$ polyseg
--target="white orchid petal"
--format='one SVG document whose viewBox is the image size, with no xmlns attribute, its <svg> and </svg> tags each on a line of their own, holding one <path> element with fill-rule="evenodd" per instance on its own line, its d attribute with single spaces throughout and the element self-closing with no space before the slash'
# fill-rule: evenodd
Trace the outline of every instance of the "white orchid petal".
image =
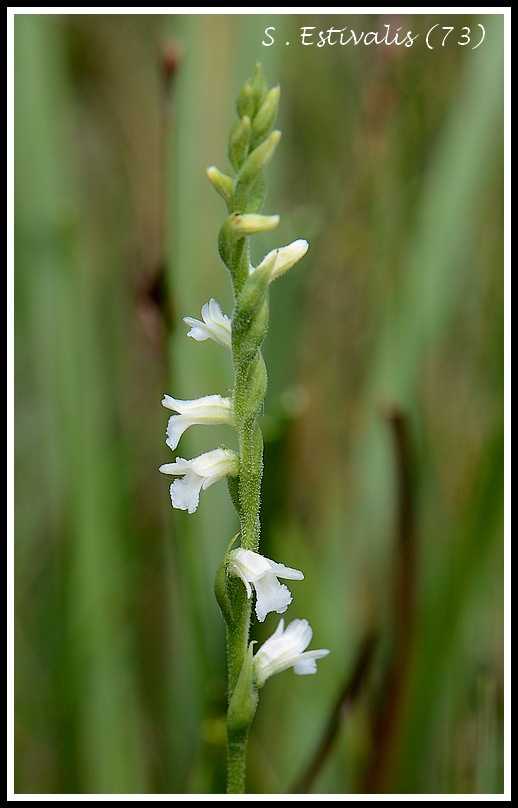
<svg viewBox="0 0 518 808">
<path fill-rule="evenodd" d="M 169 417 L 166 433 L 166 444 L 174 451 L 186 429 L 193 425 L 204 425 L 233 424 L 233 408 L 232 399 L 216 394 L 190 400 L 184 400 L 176 399 L 166 394 L 162 401 L 163 406 L 178 413 Z"/>
<path fill-rule="evenodd" d="M 290 580 L 304 580 L 304 574 L 300 571 L 286 566 L 280 563 L 272 562 L 274 561 L 269 560 L 271 565 L 271 569 L 275 574 L 278 578 L 279 577 Z"/>
<path fill-rule="evenodd" d="M 287 567 L 250 550 L 240 548 L 230 553 L 230 571 L 241 578 L 245 584 L 248 598 L 252 595 L 251 583 L 256 590 L 256 603 L 255 607 L 257 618 L 262 622 L 269 613 L 274 611 L 280 614 L 285 612 L 292 599 L 289 589 L 278 581 L 278 577 L 294 580 L 301 580 L 305 577 L 300 571 Z"/>
<path fill-rule="evenodd" d="M 179 415 L 177 416 L 173 416 L 169 419 L 166 431 L 166 443 L 173 452 L 176 449 L 181 438 L 186 429 L 193 423 L 183 416 Z"/>
<path fill-rule="evenodd" d="M 299 657 L 297 661 L 293 663 L 294 672 L 299 675 L 304 675 L 313 674 L 317 672 L 316 660 L 325 657 L 330 652 L 326 649 L 312 651 L 303 653 Z"/>
<path fill-rule="evenodd" d="M 203 322 L 190 317 L 184 317 L 184 323 L 191 327 L 187 335 L 197 341 L 202 341 L 210 339 L 226 348 L 230 348 L 231 344 L 231 321 L 229 317 L 224 315 L 219 304 L 213 297 L 209 302 L 203 305 L 201 312 Z"/>
<path fill-rule="evenodd" d="M 316 660 L 325 656 L 330 652 L 326 649 L 304 652 L 311 639 L 312 631 L 307 620 L 293 620 L 284 631 L 284 622 L 281 618 L 278 628 L 270 638 L 263 644 L 254 657 L 254 669 L 257 685 L 261 687 L 269 677 L 290 667 L 294 668 L 295 673 L 302 675 L 312 674 L 316 672 Z"/>
<path fill-rule="evenodd" d="M 186 510 L 191 514 L 197 509 L 199 502 L 199 497 L 203 482 L 203 479 L 189 471 L 184 477 L 177 479 L 171 484 L 170 489 L 171 502 L 174 508 L 182 510 Z"/>
<path fill-rule="evenodd" d="M 284 613 L 292 601 L 292 597 L 290 591 L 285 585 L 280 583 L 274 575 L 270 574 L 263 577 L 254 584 L 256 589 L 257 596 L 256 605 L 256 614 L 259 621 L 262 623 L 270 612 Z"/>
<path fill-rule="evenodd" d="M 197 341 L 204 341 L 213 337 L 209 332 L 207 328 L 201 323 L 193 318 L 186 317 L 182 319 L 186 325 L 190 326 L 190 330 L 188 331 L 187 336 L 192 338 Z"/>
<path fill-rule="evenodd" d="M 298 239 L 284 247 L 278 248 L 269 252 L 256 268 L 250 267 L 250 274 L 258 270 L 268 268 L 270 283 L 277 279 L 291 268 L 305 255 L 309 247 L 308 241 L 302 239 Z"/>
<path fill-rule="evenodd" d="M 191 460 L 178 457 L 174 463 L 161 465 L 159 470 L 163 473 L 183 477 L 171 483 L 170 492 L 173 507 L 193 513 L 197 509 L 200 492 L 219 480 L 226 476 L 235 476 L 238 472 L 238 457 L 235 452 L 228 449 L 219 448 L 203 454 Z"/>
</svg>

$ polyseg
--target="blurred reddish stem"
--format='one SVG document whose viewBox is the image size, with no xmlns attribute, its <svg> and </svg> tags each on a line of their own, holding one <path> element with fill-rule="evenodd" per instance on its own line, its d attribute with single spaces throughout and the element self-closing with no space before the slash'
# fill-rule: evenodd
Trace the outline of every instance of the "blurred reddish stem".
<svg viewBox="0 0 518 808">
<path fill-rule="evenodd" d="M 158 151 L 160 186 L 159 256 L 155 265 L 143 267 L 137 290 L 137 310 L 149 343 L 158 356 L 164 357 L 166 344 L 173 320 L 173 304 L 166 280 L 166 265 L 171 229 L 172 213 L 169 202 L 170 144 L 174 126 L 174 103 L 173 94 L 175 81 L 181 62 L 181 49 L 175 41 L 169 41 L 161 48 L 159 63 L 159 77 L 161 84 L 160 150 Z"/>
<path fill-rule="evenodd" d="M 385 415 L 392 434 L 398 489 L 397 518 L 392 615 L 393 632 L 391 649 L 386 668 L 384 682 L 378 694 L 373 717 L 373 757 L 365 778 L 365 793 L 390 793 L 400 753 L 405 723 L 406 703 L 410 678 L 414 637 L 416 602 L 416 527 L 414 482 L 411 447 L 407 416 L 396 407 L 391 407 Z"/>
<path fill-rule="evenodd" d="M 341 725 L 358 697 L 368 676 L 376 643 L 375 635 L 369 635 L 364 640 L 360 649 L 355 667 L 351 676 L 347 676 L 338 698 L 332 710 L 325 728 L 312 759 L 299 779 L 292 788 L 291 793 L 310 793 L 318 775 L 331 753 Z"/>
</svg>

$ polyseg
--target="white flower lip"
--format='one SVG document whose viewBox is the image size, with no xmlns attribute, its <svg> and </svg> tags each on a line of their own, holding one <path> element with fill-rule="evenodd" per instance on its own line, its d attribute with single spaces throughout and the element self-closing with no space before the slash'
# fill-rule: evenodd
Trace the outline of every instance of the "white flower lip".
<svg viewBox="0 0 518 808">
<path fill-rule="evenodd" d="M 166 394 L 161 403 L 165 407 L 179 413 L 169 418 L 166 434 L 166 444 L 174 451 L 177 447 L 181 437 L 187 428 L 193 425 L 202 425 L 233 424 L 233 413 L 232 400 L 218 395 L 211 395 L 192 400 L 180 400 Z"/>
<path fill-rule="evenodd" d="M 223 314 L 221 307 L 214 298 L 211 298 L 208 303 L 204 304 L 201 311 L 203 322 L 190 317 L 184 317 L 183 320 L 186 325 L 190 326 L 190 330 L 187 335 L 198 341 L 202 341 L 210 339 L 226 348 L 231 348 L 231 321 L 229 317 Z"/>
<path fill-rule="evenodd" d="M 278 626 L 272 637 L 265 641 L 254 657 L 254 671 L 257 684 L 260 688 L 269 677 L 290 667 L 294 667 L 294 672 L 299 675 L 306 675 L 316 673 L 316 660 L 328 655 L 330 650 L 324 649 L 305 651 L 311 641 L 313 632 L 307 620 L 293 620 L 284 630 L 284 621 L 282 617 Z"/>
<path fill-rule="evenodd" d="M 164 464 L 158 469 L 163 473 L 183 477 L 174 481 L 170 487 L 171 500 L 173 507 L 182 510 L 186 510 L 191 514 L 195 512 L 198 506 L 200 492 L 219 480 L 226 476 L 235 476 L 238 472 L 238 455 L 229 449 L 217 448 L 190 460 L 178 457 L 174 463 Z"/>
<path fill-rule="evenodd" d="M 278 581 L 278 577 L 290 580 L 303 580 L 304 574 L 298 570 L 287 567 L 252 551 L 240 548 L 230 553 L 230 571 L 241 579 L 245 586 L 248 598 L 252 596 L 252 584 L 256 592 L 256 614 L 259 621 L 263 622 L 268 613 L 275 611 L 280 614 L 284 613 L 292 601 L 292 597 L 289 589 Z"/>
</svg>

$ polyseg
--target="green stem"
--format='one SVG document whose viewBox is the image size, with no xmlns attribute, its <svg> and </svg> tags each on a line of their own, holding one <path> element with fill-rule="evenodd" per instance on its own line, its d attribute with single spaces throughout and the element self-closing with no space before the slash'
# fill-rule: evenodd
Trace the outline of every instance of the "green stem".
<svg viewBox="0 0 518 808">
<path fill-rule="evenodd" d="M 262 434 L 259 425 L 255 422 L 245 422 L 238 431 L 240 456 L 240 471 L 238 482 L 241 530 L 241 543 L 243 548 L 252 551 L 257 552 L 259 548 L 260 532 L 260 508 L 263 461 L 263 443 Z"/>
<path fill-rule="evenodd" d="M 270 133 L 277 109 L 279 90 L 275 89 L 268 93 L 261 69 L 257 67 L 253 79 L 245 84 L 237 103 L 239 120 L 233 126 L 229 141 L 229 159 L 237 175 L 232 179 L 213 168 L 209 169 L 209 178 L 226 202 L 229 215 L 219 233 L 219 253 L 230 274 L 236 307 L 232 319 L 232 359 L 235 373 L 233 398 L 234 420 L 239 447 L 239 472 L 236 483 L 228 484 L 239 515 L 241 544 L 244 549 L 257 552 L 259 548 L 261 489 L 263 466 L 263 438 L 257 419 L 264 402 L 267 380 L 266 368 L 260 350 L 268 326 L 268 289 L 269 279 L 265 273 L 250 274 L 249 235 L 240 235 L 238 224 L 244 228 L 242 214 L 256 214 L 261 209 L 265 193 L 264 169 L 271 158 L 280 137 L 280 132 Z M 252 646 L 249 642 L 251 614 L 251 603 L 242 582 L 227 575 L 224 560 L 216 580 L 216 592 L 227 626 L 228 691 L 229 699 L 227 722 L 228 778 L 227 791 L 232 794 L 245 793 L 247 740 L 257 705 L 257 689 L 254 682 Z M 278 217 L 269 217 L 265 230 L 276 225 Z M 253 221 L 253 227 L 265 220 L 258 216 Z"/>
<path fill-rule="evenodd" d="M 232 734 L 227 730 L 227 793 L 232 794 L 244 794 L 246 790 L 246 766 L 248 731 L 246 733 L 240 732 Z"/>
<path fill-rule="evenodd" d="M 227 647 L 229 682 L 229 702 L 227 720 L 227 793 L 245 793 L 247 744 L 250 729 L 257 706 L 257 692 L 253 679 L 253 659 L 252 646 L 248 643 L 251 611 L 251 604 L 241 583 L 234 580 L 230 586 L 230 597 L 233 603 L 232 616 L 227 621 Z"/>
</svg>

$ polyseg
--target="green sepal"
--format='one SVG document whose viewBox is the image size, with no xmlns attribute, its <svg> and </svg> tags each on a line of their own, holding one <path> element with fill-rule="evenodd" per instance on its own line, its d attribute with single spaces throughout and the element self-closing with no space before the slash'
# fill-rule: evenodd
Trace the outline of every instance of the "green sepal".
<svg viewBox="0 0 518 808">
<path fill-rule="evenodd" d="M 227 476 L 227 483 L 230 496 L 233 504 L 238 514 L 240 513 L 239 494 L 239 488 L 238 477 L 233 477 Z"/>
<path fill-rule="evenodd" d="M 237 179 L 234 198 L 238 209 L 237 200 L 241 200 L 248 197 L 249 192 L 257 176 L 269 163 L 281 138 L 281 132 L 275 129 L 262 143 L 249 153 L 245 161 L 242 166 Z"/>
<path fill-rule="evenodd" d="M 220 171 L 214 165 L 206 169 L 207 177 L 215 189 L 225 201 L 229 210 L 231 210 L 233 202 L 233 197 L 235 184 L 233 179 L 228 175 Z"/>
<path fill-rule="evenodd" d="M 243 390 L 245 394 L 241 395 L 237 391 L 234 401 L 234 406 L 237 417 L 242 421 L 250 421 L 256 418 L 261 411 L 266 393 L 267 389 L 267 375 L 266 366 L 262 355 L 258 350 L 252 363 L 244 363 L 237 371 L 237 375 L 240 383 L 239 390 Z M 241 508 L 243 505 L 242 500 L 240 502 Z M 239 479 L 241 485 L 241 476 Z"/>
<path fill-rule="evenodd" d="M 236 105 L 237 113 L 239 117 L 247 116 L 251 119 L 255 113 L 254 100 L 254 91 L 251 82 L 247 80 L 242 88 L 237 99 Z"/>
<path fill-rule="evenodd" d="M 269 133 L 272 128 L 276 118 L 278 110 L 280 97 L 280 87 L 277 86 L 270 89 L 252 121 L 252 136 L 253 146 L 260 141 Z"/>
<path fill-rule="evenodd" d="M 267 184 L 265 174 L 260 172 L 250 186 L 246 187 L 241 184 L 236 183 L 233 198 L 234 209 L 246 213 L 259 213 L 263 206 L 265 200 Z"/>
<path fill-rule="evenodd" d="M 261 64 L 258 62 L 255 66 L 253 78 L 250 83 L 253 95 L 254 105 L 254 112 L 259 109 L 263 102 L 267 92 L 267 84 L 265 80 Z"/>
<path fill-rule="evenodd" d="M 220 257 L 230 272 L 233 261 L 232 261 L 236 240 L 235 230 L 233 226 L 234 217 L 238 214 L 234 213 L 225 220 L 219 232 L 218 239 L 218 246 Z"/>
<path fill-rule="evenodd" d="M 247 277 L 238 297 L 232 319 L 232 349 L 234 355 L 241 353 L 249 332 L 252 327 L 255 333 L 250 335 L 256 342 L 258 348 L 265 336 L 268 322 L 268 308 L 263 308 L 267 298 L 271 275 L 271 267 L 266 263 L 252 271 Z M 261 307 L 263 307 L 262 315 L 255 324 Z M 258 332 L 257 328 L 262 329 L 262 334 Z"/>
<path fill-rule="evenodd" d="M 214 587 L 215 596 L 224 618 L 227 625 L 232 624 L 233 620 L 233 613 L 231 599 L 229 594 L 227 585 L 228 575 L 227 568 L 228 556 L 232 547 L 239 535 L 239 532 L 231 540 L 228 545 L 222 560 L 218 567 L 215 578 Z"/>
<path fill-rule="evenodd" d="M 251 131 L 251 120 L 249 116 L 245 115 L 235 122 L 231 130 L 229 138 L 228 154 L 230 162 L 236 172 L 240 170 L 248 155 L 249 146 Z"/>
<path fill-rule="evenodd" d="M 218 245 L 220 257 L 227 268 L 230 274 L 235 295 L 237 295 L 248 277 L 249 263 L 249 243 L 245 233 L 239 234 L 235 228 L 235 223 L 241 214 L 236 212 L 227 218 L 220 230 L 218 238 Z"/>
<path fill-rule="evenodd" d="M 232 341 L 232 352 L 235 364 L 239 368 L 249 365 L 259 350 L 266 336 L 269 316 L 269 295 L 266 289 L 257 305 L 247 311 L 240 310 L 233 318 Z"/>
<path fill-rule="evenodd" d="M 258 693 L 254 682 L 253 665 L 253 642 L 249 643 L 242 667 L 229 703 L 227 721 L 227 733 L 234 738 L 246 737 L 256 712 L 258 700 Z"/>
</svg>

